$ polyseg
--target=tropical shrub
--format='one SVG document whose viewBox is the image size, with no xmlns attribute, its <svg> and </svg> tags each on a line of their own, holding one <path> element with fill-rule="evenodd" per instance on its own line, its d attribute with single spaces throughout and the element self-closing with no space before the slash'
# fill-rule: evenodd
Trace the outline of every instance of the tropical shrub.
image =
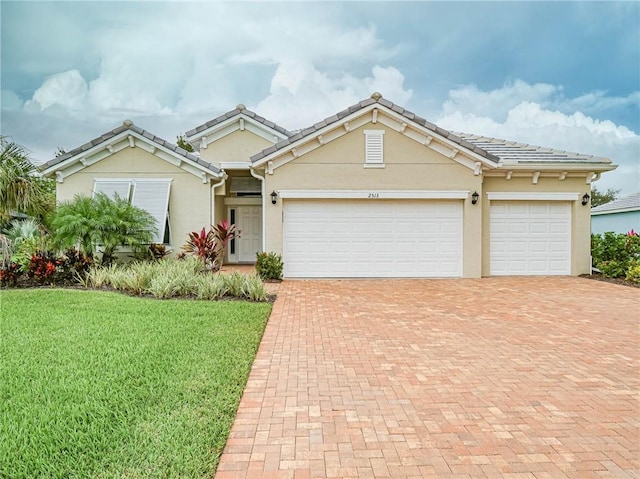
<svg viewBox="0 0 640 479">
<path fill-rule="evenodd" d="M 16 263 L 11 262 L 4 265 L 0 269 L 0 286 L 15 286 L 18 280 L 23 273 L 22 267 Z"/>
<path fill-rule="evenodd" d="M 169 251 L 164 244 L 153 243 L 148 246 L 147 252 L 148 250 L 148 256 L 151 260 L 155 260 L 157 261 L 162 259 L 168 255 Z"/>
<path fill-rule="evenodd" d="M 24 238 L 20 241 L 16 241 L 13 246 L 13 252 L 11 256 L 11 261 L 20 265 L 23 271 L 27 271 L 32 257 L 39 252 L 47 251 L 46 238 L 30 237 L 32 238 Z"/>
<path fill-rule="evenodd" d="M 264 280 L 279 280 L 282 278 L 283 270 L 283 263 L 281 255 L 273 252 L 257 252 L 256 270 L 259 276 Z"/>
<path fill-rule="evenodd" d="M 206 228 L 203 227 L 200 232 L 190 232 L 188 235 L 188 240 L 182 247 L 183 251 L 198 258 L 204 263 L 212 261 L 215 257 L 215 239 L 213 230 L 206 231 Z"/>
<path fill-rule="evenodd" d="M 15 245 L 16 245 L 24 239 L 37 238 L 41 236 L 41 231 L 39 223 L 34 218 L 28 218 L 21 220 L 15 220 L 11 221 L 5 233 L 7 238 Z"/>
<path fill-rule="evenodd" d="M 593 234 L 591 239 L 592 255 L 593 265 L 602 272 L 603 275 L 609 277 L 625 277 L 630 268 L 634 266 L 636 261 L 640 261 L 640 236 L 632 230 L 629 234 L 618 234 L 611 232 L 607 232 L 603 235 Z"/>
<path fill-rule="evenodd" d="M 626 279 L 635 283 L 640 283 L 640 260 L 633 260 L 630 264 L 626 274 Z"/>
<path fill-rule="evenodd" d="M 46 282 L 52 282 L 57 271 L 62 261 L 52 253 L 46 252 L 38 252 L 32 255 L 27 271 L 28 276 L 36 280 L 39 284 L 43 284 Z"/>
<path fill-rule="evenodd" d="M 211 227 L 208 231 L 203 227 L 199 233 L 195 231 L 188 234 L 187 242 L 181 247 L 185 254 L 194 256 L 200 259 L 207 268 L 213 271 L 217 271 L 221 268 L 224 258 L 224 254 L 230 241 L 236 237 L 235 225 L 231 225 L 226 219 L 216 225 Z"/>
<path fill-rule="evenodd" d="M 93 262 L 92 262 L 91 258 L 75 248 L 68 248 L 59 260 L 59 269 L 58 279 L 66 282 L 77 281 L 81 281 L 88 273 Z"/>
<path fill-rule="evenodd" d="M 59 205 L 53 215 L 51 221 L 54 241 L 60 248 L 77 247 L 89 257 L 93 257 L 98 248 L 102 249 L 101 264 L 108 265 L 114 261 L 116 249 L 120 246 L 128 246 L 134 248 L 139 248 L 150 243 L 156 230 L 155 220 L 151 214 L 130 204 L 127 200 L 119 198 L 112 199 L 104 194 L 100 193 L 91 198 L 77 195 L 74 200 Z"/>
<path fill-rule="evenodd" d="M 92 267 L 82 284 L 91 288 L 101 288 L 109 286 L 115 289 L 137 295 L 143 295 L 148 294 L 160 299 L 166 299 L 180 297 L 190 297 L 198 299 L 213 300 L 228 297 L 233 297 L 255 301 L 265 301 L 268 297 L 262 280 L 256 275 L 246 276 L 237 272 L 230 275 L 215 273 L 207 270 L 200 259 L 194 256 L 181 261 L 143 262 L 136 262 L 125 265 L 112 265 L 108 267 Z"/>
</svg>

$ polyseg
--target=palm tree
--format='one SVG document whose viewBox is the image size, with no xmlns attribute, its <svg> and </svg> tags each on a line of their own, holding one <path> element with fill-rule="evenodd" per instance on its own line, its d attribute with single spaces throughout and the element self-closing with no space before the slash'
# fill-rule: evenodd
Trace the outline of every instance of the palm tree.
<svg viewBox="0 0 640 479">
<path fill-rule="evenodd" d="M 77 247 L 91 258 L 96 252 L 99 245 L 102 250 L 102 264 L 109 265 L 114 259 L 114 253 L 118 246 L 125 245 L 135 248 L 152 242 L 153 236 L 156 231 L 155 218 L 146 211 L 131 205 L 128 201 L 117 197 L 113 200 L 100 192 L 92 198 L 78 195 L 72 201 L 63 203 L 58 206 L 51 219 L 51 225 L 56 245 L 62 248 L 71 247 Z"/>
<path fill-rule="evenodd" d="M 37 168 L 30 160 L 26 149 L 5 137 L 0 136 L 0 222 L 9 220 L 13 212 L 23 213 L 32 216 L 41 217 L 51 210 L 55 203 L 55 199 L 51 188 L 45 180 L 39 177 Z"/>
<path fill-rule="evenodd" d="M 51 226 L 53 234 L 54 243 L 62 249 L 70 247 L 76 247 L 92 258 L 98 239 L 98 216 L 95 211 L 92 197 L 78 195 L 71 201 L 64 202 L 58 205 L 51 219 Z"/>
</svg>

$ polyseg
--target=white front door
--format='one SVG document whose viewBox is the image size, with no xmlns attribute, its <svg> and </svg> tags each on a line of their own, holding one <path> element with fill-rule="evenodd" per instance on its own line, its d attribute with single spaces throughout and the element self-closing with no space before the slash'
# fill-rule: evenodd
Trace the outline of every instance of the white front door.
<svg viewBox="0 0 640 479">
<path fill-rule="evenodd" d="M 236 227 L 239 237 L 236 241 L 237 249 L 237 262 L 250 262 L 252 263 L 256 261 L 256 253 L 261 251 L 262 237 L 262 206 L 238 206 L 236 209 Z"/>
</svg>

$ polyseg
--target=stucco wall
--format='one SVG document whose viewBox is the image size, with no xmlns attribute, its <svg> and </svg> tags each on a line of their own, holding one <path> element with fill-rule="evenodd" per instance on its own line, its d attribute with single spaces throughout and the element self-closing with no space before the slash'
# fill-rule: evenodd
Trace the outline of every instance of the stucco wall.
<svg viewBox="0 0 640 479">
<path fill-rule="evenodd" d="M 481 198 L 483 219 L 482 230 L 482 275 L 487 277 L 490 273 L 490 232 L 489 228 L 490 220 L 490 202 L 485 195 L 490 192 L 517 192 L 540 193 L 554 192 L 563 193 L 578 193 L 578 200 L 571 202 L 572 223 L 571 228 L 572 275 L 586 274 L 590 272 L 590 207 L 581 205 L 581 198 L 586 192 L 590 192 L 590 186 L 586 184 L 584 178 L 568 178 L 562 181 L 557 178 L 549 178 L 541 177 L 537 184 L 533 184 L 531 177 L 513 178 L 509 180 L 498 177 L 485 177 L 483 192 Z"/>
<path fill-rule="evenodd" d="M 126 148 L 72 175 L 65 178 L 63 183 L 57 183 L 56 193 L 58 202 L 70 200 L 77 194 L 92 196 L 95 178 L 172 178 L 170 193 L 169 208 L 171 238 L 171 248 L 177 253 L 186 240 L 188 232 L 199 229 L 211 223 L 212 203 L 210 196 L 210 185 L 202 183 L 201 179 L 139 148 Z"/>
<path fill-rule="evenodd" d="M 640 229 L 640 211 L 629 211 L 627 212 L 611 213 L 591 216 L 591 232 L 595 234 L 600 234 L 611 231 L 625 234 L 632 230 L 632 229 L 639 233 Z"/>
<path fill-rule="evenodd" d="M 200 148 L 200 154 L 202 159 L 211 163 L 218 165 L 222 162 L 244 162 L 249 161 L 250 156 L 254 155 L 264 149 L 274 144 L 247 130 L 237 130 L 211 143 L 205 148 Z"/>
<path fill-rule="evenodd" d="M 274 175 L 266 175 L 266 191 L 295 190 L 364 190 L 373 192 L 383 190 L 447 190 L 482 191 L 482 176 L 474 176 L 472 170 L 395 131 L 377 124 L 367 124 L 274 170 Z M 463 201 L 463 277 L 479 277 L 481 273 L 481 238 L 482 218 L 480 205 L 472 205 L 470 198 Z M 279 198 L 276 205 L 266 204 L 266 250 L 281 253 L 283 248 L 282 223 L 283 199 Z M 365 150 L 365 129 L 384 129 L 384 156 L 385 168 L 364 168 Z"/>
</svg>

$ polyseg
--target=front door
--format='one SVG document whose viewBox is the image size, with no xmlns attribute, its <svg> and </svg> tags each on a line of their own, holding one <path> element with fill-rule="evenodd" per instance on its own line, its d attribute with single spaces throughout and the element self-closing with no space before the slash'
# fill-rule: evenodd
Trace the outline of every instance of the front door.
<svg viewBox="0 0 640 479">
<path fill-rule="evenodd" d="M 239 237 L 236 241 L 237 249 L 237 261 L 241 263 L 252 263 L 256 261 L 256 253 L 262 250 L 262 206 L 237 206 L 235 215 L 236 223 L 236 229 L 239 233 Z"/>
</svg>

